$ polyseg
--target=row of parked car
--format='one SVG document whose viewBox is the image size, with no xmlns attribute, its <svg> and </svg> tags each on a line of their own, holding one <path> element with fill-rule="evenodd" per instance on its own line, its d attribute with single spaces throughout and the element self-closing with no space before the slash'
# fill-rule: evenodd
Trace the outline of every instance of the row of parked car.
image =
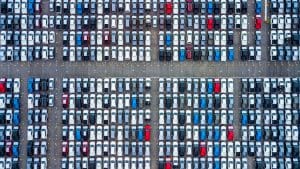
<svg viewBox="0 0 300 169">
<path fill-rule="evenodd" d="M 47 107 L 53 107 L 55 101 L 54 94 L 49 93 L 54 91 L 55 87 L 55 78 L 47 78 L 29 77 L 27 80 L 28 102 L 27 109 L 28 107 L 27 118 L 27 124 L 28 122 L 27 131 L 27 160 L 26 162 L 27 168 L 38 168 L 47 169 L 47 153 L 48 145 L 47 141 L 48 137 L 48 113 L 51 113 Z"/>
<path fill-rule="evenodd" d="M 296 94 L 300 92 L 300 78 L 294 77 L 295 78 L 287 77 L 281 77 L 277 78 L 242 78 L 241 81 L 241 92 L 246 94 L 247 93 L 263 93 L 267 94 L 286 93 L 294 93 Z"/>
<path fill-rule="evenodd" d="M 6 15 L 0 14 L 0 27 L 3 29 L 11 30 L 12 29 L 20 31 L 20 30 L 33 29 L 43 29 L 54 28 L 55 18 L 54 16 L 42 15 L 34 15 L 36 16 L 31 15 L 27 16 L 28 15 Z"/>
<path fill-rule="evenodd" d="M 233 94 L 227 94 L 229 95 L 223 94 L 213 94 L 215 95 L 210 94 L 204 95 L 206 94 L 200 94 L 202 95 L 196 94 L 189 94 L 185 95 L 183 94 L 177 95 L 179 94 L 172 94 L 174 95 L 169 94 L 163 95 L 165 94 L 160 94 L 159 97 L 159 108 L 162 109 L 177 109 L 192 108 L 199 109 L 197 108 L 204 109 L 232 109 L 234 105 L 234 98 Z"/>
<path fill-rule="evenodd" d="M 103 124 L 106 125 L 110 124 L 114 125 L 116 124 L 120 125 L 123 124 L 140 125 L 144 125 L 144 121 L 150 121 L 151 119 L 151 113 L 150 109 L 144 109 L 146 110 L 141 109 L 137 111 L 132 111 L 131 113 L 128 109 L 122 110 L 123 109 L 115 110 L 117 109 L 113 109 L 109 110 L 103 110 L 105 111 L 100 110 L 94 111 L 96 110 L 82 110 L 84 111 L 78 110 L 63 110 L 62 115 L 62 123 L 65 125 L 75 125 L 73 124 L 79 125 L 83 124 L 84 125 L 99 125 Z"/>
<path fill-rule="evenodd" d="M 19 126 L 21 121 L 20 118 L 20 79 L 18 78 L 0 78 L 0 168 L 14 168 L 19 169 L 19 148 L 20 142 Z"/>
<path fill-rule="evenodd" d="M 292 94 L 294 95 L 288 94 L 263 94 L 265 95 L 259 94 L 243 94 L 241 100 L 241 106 L 242 108 L 255 109 L 298 109 L 299 107 L 299 95 L 297 94 Z"/>
<path fill-rule="evenodd" d="M 234 91 L 234 80 L 231 78 L 214 78 L 216 79 L 208 78 L 159 78 L 159 82 L 158 91 L 161 93 L 165 93 L 163 92 L 170 93 L 182 93 L 182 94 L 186 92 L 189 93 L 209 94 L 228 93 L 233 93 Z"/>
<path fill-rule="evenodd" d="M 41 13 L 42 9 L 40 0 L 2 0 L 0 1 L 1 5 L 1 8 L 0 13 L 5 14 L 26 14 L 33 15 L 36 13 Z"/>
<path fill-rule="evenodd" d="M 98 158 L 91 157 L 93 158 L 83 157 L 84 158 L 77 157 L 75 158 L 71 157 L 69 158 L 62 158 L 62 164 L 61 168 L 63 169 L 78 168 L 84 168 L 84 169 L 88 168 L 95 169 L 102 168 L 109 169 L 107 168 L 114 169 L 118 168 L 121 169 L 151 169 L 151 161 L 150 157 L 146 157 L 144 160 L 143 157 L 104 157 L 96 157 Z"/>
<path fill-rule="evenodd" d="M 189 44 L 184 47 L 173 47 L 173 49 L 172 50 L 170 46 L 166 48 L 162 47 L 159 48 L 158 59 L 160 61 L 180 61 L 180 62 L 188 60 L 199 61 L 203 61 L 205 60 L 210 62 L 215 61 L 215 62 L 226 61 L 233 61 L 235 56 L 235 52 L 233 47 L 222 47 L 207 47 L 209 48 L 204 47 L 198 48 L 200 47 L 193 47 L 193 46 Z"/>
<path fill-rule="evenodd" d="M 270 10 L 271 14 L 298 14 L 299 12 L 299 1 L 295 0 L 270 0 Z"/>
<path fill-rule="evenodd" d="M 51 60 L 55 58 L 55 47 L 41 46 L 21 47 L 17 46 L 13 47 L 11 46 L 7 46 L 9 47 L 0 47 L 0 61 L 25 61 L 44 60 Z"/>
<path fill-rule="evenodd" d="M 241 110 L 241 123 L 243 126 L 252 125 L 296 125 L 298 124 L 300 119 L 299 118 L 300 113 L 299 110 L 279 110 L 275 109 L 271 110 L 262 110 L 264 111 L 258 110 L 249 110 L 243 109 L 245 110 Z"/>
<path fill-rule="evenodd" d="M 147 47 L 151 46 L 151 32 L 146 30 L 145 34 L 143 31 L 131 31 L 133 32 L 128 31 L 122 32 L 124 31 L 113 31 L 105 30 L 103 31 L 96 31 L 98 32 L 92 31 L 93 32 L 83 31 L 85 32 L 77 31 L 78 32 L 72 31 L 69 32 L 65 31 L 63 33 L 63 45 L 66 46 L 91 46 L 95 45 L 100 46 L 102 45 L 111 47 L 116 46 L 124 46 L 122 45 L 129 46 L 136 46 Z"/>
<path fill-rule="evenodd" d="M 299 18 L 297 14 L 289 15 L 291 14 L 286 14 L 284 15 L 271 15 L 270 22 L 271 20 L 271 30 L 284 30 L 288 31 L 292 29 L 293 30 L 297 30 L 299 27 Z"/>
<path fill-rule="evenodd" d="M 210 126 L 217 125 L 233 125 L 234 121 L 234 117 L 233 110 L 220 110 L 222 111 L 216 110 L 192 110 L 194 111 L 188 110 L 172 110 L 174 111 L 169 110 L 163 111 L 164 110 L 159 110 L 159 124 L 164 125 L 174 125 L 173 128 L 176 125 L 184 126 L 185 124 L 190 125 L 198 126 L 199 124 L 202 125 L 206 125 Z M 206 127 L 204 126 L 200 126 L 200 135 L 206 136 Z M 168 130 L 172 129 L 171 128 L 167 126 Z"/>
<path fill-rule="evenodd" d="M 151 79 L 149 78 L 63 78 L 62 84 L 63 92 L 72 94 L 76 92 L 77 93 L 88 93 L 86 92 L 95 93 L 112 93 L 110 94 L 117 93 L 143 93 L 150 90 L 151 88 Z"/>
<path fill-rule="evenodd" d="M 62 59 L 65 61 L 98 61 L 96 62 L 105 61 L 114 61 L 112 60 L 119 61 L 135 61 L 133 62 L 140 61 L 147 62 L 151 61 L 152 57 L 151 47 L 130 47 L 128 46 L 124 48 L 123 46 L 119 47 L 113 46 L 115 47 L 97 47 L 91 46 L 93 47 L 63 47 Z"/>
<path fill-rule="evenodd" d="M 182 31 L 178 32 L 176 31 L 172 32 L 168 31 L 165 32 L 161 31 L 159 33 L 159 47 L 169 47 L 182 46 L 189 45 L 198 47 L 207 46 L 233 46 L 234 42 L 233 39 L 234 35 L 233 31 L 208 31 L 207 33 L 204 31 L 200 31 L 202 32 L 189 30 L 187 31 Z"/>
</svg>

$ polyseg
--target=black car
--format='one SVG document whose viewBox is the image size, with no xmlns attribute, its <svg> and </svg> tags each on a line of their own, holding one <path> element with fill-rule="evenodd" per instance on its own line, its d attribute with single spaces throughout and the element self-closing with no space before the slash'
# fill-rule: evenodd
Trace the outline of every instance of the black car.
<svg viewBox="0 0 300 169">
<path fill-rule="evenodd" d="M 241 13 L 243 14 L 247 14 L 247 4 L 248 6 L 247 1 L 243 1 L 241 4 Z"/>
</svg>

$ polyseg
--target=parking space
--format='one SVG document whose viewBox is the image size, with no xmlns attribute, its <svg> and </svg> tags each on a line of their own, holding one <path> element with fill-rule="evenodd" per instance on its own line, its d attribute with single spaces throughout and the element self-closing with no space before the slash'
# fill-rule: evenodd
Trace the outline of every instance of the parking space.
<svg viewBox="0 0 300 169">
<path fill-rule="evenodd" d="M 63 125 L 62 130 L 62 161 L 61 168 L 142 168 L 151 168 L 151 151 L 151 113 L 150 109 L 151 101 L 151 78 L 64 78 L 62 84 L 63 91 L 62 100 L 62 105 L 64 109 L 62 113 L 62 121 Z"/>
<path fill-rule="evenodd" d="M 269 0 L 270 8 L 269 10 L 270 14 L 269 18 L 270 22 L 270 46 L 270 61 L 299 61 L 299 6 L 299 2 L 295 0 L 289 0 L 285 1 L 281 0 Z"/>
<path fill-rule="evenodd" d="M 27 115 L 27 142 L 26 146 L 27 153 L 26 168 L 36 168 L 47 169 L 47 164 L 48 164 L 47 160 L 48 144 L 47 139 L 48 141 L 48 114 L 52 114 L 52 108 L 55 104 L 55 96 L 51 93 L 55 88 L 55 82 L 54 78 L 34 78 L 30 77 L 27 81 L 27 87 L 28 97 L 27 106 L 28 110 Z"/>
<path fill-rule="evenodd" d="M 0 168 L 8 168 L 19 167 L 20 135 L 19 133 L 20 119 L 20 80 L 19 78 L 1 78 L 0 81 Z"/>
<path fill-rule="evenodd" d="M 0 102 L 5 102 L 0 110 L 0 147 L 5 153 L 0 156 L 0 168 L 35 168 L 86 168 L 106 168 L 169 168 L 209 168 L 217 166 L 221 168 L 254 168 L 264 165 L 271 168 L 295 168 L 299 165 L 298 140 L 294 136 L 297 132 L 297 113 L 299 109 L 298 90 L 289 92 L 282 91 L 282 76 L 285 84 L 290 80 L 293 87 L 293 78 L 300 75 L 299 62 L 291 62 L 299 60 L 298 29 L 299 0 L 255 0 L 251 1 L 239 0 L 73 0 L 0 0 L 0 75 L 6 79 L 0 79 Z M 38 86 L 54 77 L 56 86 L 55 90 L 39 91 L 28 91 L 27 85 L 29 77 L 36 77 Z M 253 91 L 251 85 L 260 86 L 259 81 L 268 85 L 268 80 L 278 84 L 275 92 Z M 222 92 L 222 84 L 220 93 L 214 91 L 214 86 L 224 79 L 229 83 L 233 79 L 234 92 Z M 110 89 L 116 78 L 116 85 L 123 79 L 124 91 L 104 91 L 104 79 L 108 80 Z M 111 101 L 116 97 L 116 107 L 96 107 L 98 95 Z M 151 79 L 151 89 L 139 92 L 139 80 L 143 79 L 146 86 L 146 77 Z M 221 137 L 222 131 L 226 132 L 233 126 L 234 139 L 230 141 Z M 130 97 L 129 107 L 119 108 L 119 95 L 123 96 L 123 107 L 128 93 Z M 170 130 L 175 133 L 185 132 L 184 140 L 169 138 Z M 137 83 L 137 91 L 125 91 L 126 78 L 131 84 Z M 74 92 L 66 91 L 62 87 L 67 80 L 68 85 L 74 82 Z M 146 125 L 151 125 L 151 136 L 149 141 L 145 141 Z M 11 82 L 20 85 L 19 93 L 9 89 Z M 133 99 L 138 103 L 143 94 L 144 106 L 134 108 Z M 242 78 L 247 78 L 249 91 L 240 90 L 244 87 Z M 205 81 L 207 92 L 200 92 L 201 79 Z M 205 127 L 206 139 L 200 140 L 201 128 Z M 136 147 L 135 152 L 129 146 L 129 153 L 125 155 L 125 148 L 128 144 Z M 165 85 L 163 92 L 157 90 L 160 86 L 160 77 Z M 103 84 L 102 91 L 97 91 L 98 78 Z M 124 112 L 123 121 L 118 121 L 120 109 Z M 131 116 L 136 113 L 136 124 L 131 124 Z M 123 139 L 119 140 L 118 129 L 123 129 Z M 199 92 L 195 92 L 194 85 L 198 78 Z M 146 95 L 151 97 L 151 105 L 146 105 Z M 49 107 L 49 99 L 54 97 L 54 107 Z M 139 112 L 144 112 L 144 121 L 139 121 Z M 98 122 L 97 112 L 102 112 L 102 121 Z M 184 92 L 179 91 L 181 80 L 185 88 Z M 178 91 L 173 93 L 173 86 L 178 82 Z M 129 122 L 125 123 L 125 112 L 129 113 Z M 65 122 L 63 118 L 74 119 L 74 123 Z M 90 134 L 102 128 L 102 134 Z M 77 92 L 76 84 L 82 85 L 81 91 Z M 84 92 L 84 84 L 89 84 L 89 90 Z M 224 93 L 226 97 L 226 107 L 222 104 Z M 160 133 L 163 129 L 165 138 L 160 140 Z M 193 137 L 198 128 L 199 140 Z M 270 60 L 290 60 L 287 62 L 274 62 Z M 230 121 L 221 121 L 225 114 Z M 272 101 L 271 108 L 263 103 Z M 207 90 L 212 81 L 212 93 Z M 1 92 L 1 85 L 6 86 L 6 91 Z M 145 115 L 151 111 L 150 121 Z M 162 114 L 164 114 L 164 123 L 160 124 Z M 90 87 L 95 80 L 95 91 Z M 185 120 L 182 125 L 179 120 L 182 116 Z M 130 137 L 124 137 L 129 128 Z M 71 99 L 75 99 L 74 106 L 70 105 Z M 173 124 L 177 112 L 178 122 Z M 167 84 L 171 84 L 172 90 L 167 89 Z M 160 103 L 162 97 L 164 101 L 162 109 Z M 68 99 L 69 106 L 62 105 Z M 187 89 L 191 81 L 192 90 Z M 118 154 L 121 146 L 123 155 Z M 104 124 L 104 118 L 108 118 L 108 122 Z M 202 114 L 206 121 L 201 121 Z M 243 121 L 247 116 L 247 124 Z M 96 103 L 93 107 L 93 97 Z M 199 104 L 194 104 L 198 98 Z M 199 160 L 199 165 L 193 164 Z M 109 134 L 105 134 L 104 127 Z M 245 62 L 247 60 L 258 62 Z M 284 106 L 279 104 L 284 101 Z M 211 116 L 213 121 L 208 121 Z"/>
<path fill-rule="evenodd" d="M 299 136 L 298 132 L 299 110 L 299 78 L 248 78 L 250 79 L 243 78 L 241 81 L 241 131 L 241 139 L 243 143 L 243 146 L 241 155 L 244 157 L 249 156 L 254 158 L 254 165 L 257 168 L 299 168 Z"/>
<path fill-rule="evenodd" d="M 158 168 L 199 168 L 214 167 L 224 168 L 243 167 L 247 166 L 247 160 L 243 158 L 238 158 L 240 153 L 240 142 L 235 140 L 234 127 L 234 114 L 233 110 L 234 106 L 234 83 L 233 79 L 217 78 L 160 78 L 158 89 L 160 94 L 158 103 L 159 109 L 158 149 Z"/>
</svg>

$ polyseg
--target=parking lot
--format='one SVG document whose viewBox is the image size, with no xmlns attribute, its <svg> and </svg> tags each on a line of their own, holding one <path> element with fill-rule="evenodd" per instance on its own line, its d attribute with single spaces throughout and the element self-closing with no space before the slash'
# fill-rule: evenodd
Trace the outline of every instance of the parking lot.
<svg viewBox="0 0 300 169">
<path fill-rule="evenodd" d="M 151 100 L 152 104 L 149 107 L 153 113 L 151 117 L 152 134 L 151 141 L 151 168 L 157 168 L 159 159 L 158 154 L 158 134 L 159 118 L 158 114 L 159 110 L 159 93 L 158 88 L 159 84 L 158 77 L 169 78 L 199 77 L 222 78 L 233 78 L 235 86 L 234 99 L 234 117 L 240 119 L 240 94 L 241 83 L 239 78 L 250 77 L 300 77 L 300 66 L 299 62 L 270 62 L 270 50 L 269 45 L 262 45 L 262 61 L 241 61 L 239 56 L 241 47 L 240 40 L 240 31 L 236 32 L 234 38 L 235 58 L 233 62 L 215 62 L 201 61 L 169 62 L 159 62 L 158 51 L 159 29 L 150 29 L 152 38 L 151 43 L 152 55 L 151 62 L 119 62 L 115 61 L 101 62 L 65 62 L 62 57 L 63 49 L 63 31 L 52 29 L 48 30 L 55 30 L 56 36 L 56 40 L 55 44 L 56 50 L 56 56 L 55 60 L 27 62 L 0 62 L 0 77 L 7 77 L 20 78 L 21 82 L 20 97 L 21 97 L 20 116 L 21 120 L 20 127 L 20 168 L 26 168 L 27 152 L 27 135 L 26 137 L 28 123 L 27 120 L 27 81 L 29 77 L 55 78 L 56 86 L 52 93 L 55 95 L 55 107 L 51 108 L 51 112 L 48 117 L 48 151 L 47 155 L 48 163 L 48 168 L 61 168 L 61 154 L 62 140 L 61 135 L 63 126 L 61 122 L 62 102 L 62 79 L 66 77 L 71 78 L 79 77 L 84 78 L 91 77 L 95 78 L 114 77 L 150 77 L 152 80 Z M 254 26 L 253 22 L 254 1 L 248 2 L 248 32 L 248 37 L 249 45 L 254 45 Z M 262 34 L 262 44 L 269 44 L 270 25 L 263 21 L 261 30 Z M 60 15 L 48 10 L 49 1 L 42 1 L 43 14 L 47 14 L 56 16 Z M 235 138 L 241 138 L 241 131 L 236 129 L 241 128 L 240 120 L 233 124 L 235 131 Z M 254 163 L 253 158 L 249 157 L 253 163 L 248 164 L 250 169 Z M 264 18 L 264 12 L 261 17 Z M 262 11 L 264 11 L 264 5 Z"/>
</svg>

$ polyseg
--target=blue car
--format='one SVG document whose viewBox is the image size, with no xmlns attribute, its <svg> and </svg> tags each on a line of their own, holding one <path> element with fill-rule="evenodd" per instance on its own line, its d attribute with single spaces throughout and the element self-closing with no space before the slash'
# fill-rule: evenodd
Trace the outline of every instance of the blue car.
<svg viewBox="0 0 300 169">
<path fill-rule="evenodd" d="M 242 125 L 247 125 L 248 123 L 248 117 L 247 112 L 242 112 L 241 121 Z"/>
<path fill-rule="evenodd" d="M 207 105 L 206 101 L 206 97 L 204 96 L 200 98 L 200 108 L 202 109 L 206 109 Z"/>
<path fill-rule="evenodd" d="M 214 141 L 219 141 L 220 139 L 220 129 L 219 128 L 215 128 L 214 131 Z"/>
<path fill-rule="evenodd" d="M 81 139 L 81 129 L 77 128 L 76 127 L 75 136 L 76 141 L 80 141 Z"/>
<path fill-rule="evenodd" d="M 198 125 L 199 123 L 199 112 L 198 111 L 194 111 L 193 116 L 193 121 L 194 125 Z"/>
<path fill-rule="evenodd" d="M 131 103 L 132 109 L 136 109 L 137 107 L 137 100 L 136 96 L 133 96 L 131 100 Z"/>
<path fill-rule="evenodd" d="M 20 117 L 19 110 L 15 110 L 13 114 L 13 120 L 12 120 L 14 125 L 17 126 L 20 124 Z"/>
<path fill-rule="evenodd" d="M 19 110 L 20 108 L 20 101 L 18 95 L 15 95 L 14 99 L 13 97 L 13 106 L 15 110 Z"/>
<path fill-rule="evenodd" d="M 144 136 L 143 135 L 143 129 L 138 129 L 138 141 L 143 141 Z"/>
<path fill-rule="evenodd" d="M 206 129 L 204 128 L 205 129 L 200 129 L 200 139 L 201 141 L 205 141 L 207 137 L 206 133 Z"/>
<path fill-rule="evenodd" d="M 29 0 L 28 5 L 28 14 L 29 14 L 33 15 L 34 13 L 34 2 L 31 0 Z"/>
<path fill-rule="evenodd" d="M 215 61 L 218 62 L 221 60 L 220 57 L 220 50 L 219 49 L 215 49 Z"/>
<path fill-rule="evenodd" d="M 262 130 L 263 129 L 256 127 L 256 133 L 255 138 L 256 136 L 256 141 L 261 141 L 262 139 Z"/>
<path fill-rule="evenodd" d="M 229 49 L 228 54 L 228 59 L 229 61 L 233 61 L 234 59 L 234 49 Z"/>
<path fill-rule="evenodd" d="M 262 4 L 261 0 L 256 0 L 255 11 L 257 15 L 260 15 L 262 11 Z"/>
<path fill-rule="evenodd" d="M 220 147 L 219 143 L 215 143 L 213 151 L 214 157 L 219 157 L 220 155 Z"/>
<path fill-rule="evenodd" d="M 83 45 L 82 44 L 82 39 L 81 41 L 82 37 L 82 34 L 77 34 L 76 37 L 76 44 L 79 46 Z"/>
<path fill-rule="evenodd" d="M 13 144 L 12 151 L 13 157 L 19 157 L 19 144 L 20 143 L 16 142 Z"/>
<path fill-rule="evenodd" d="M 214 166 L 213 164 L 214 169 L 220 169 L 220 160 L 215 158 L 214 161 Z"/>
<path fill-rule="evenodd" d="M 30 77 L 27 82 L 27 87 L 28 93 L 33 93 L 33 91 L 34 79 Z"/>
<path fill-rule="evenodd" d="M 209 111 L 207 114 L 207 121 L 208 125 L 212 125 L 213 123 L 213 115 L 212 111 Z"/>
<path fill-rule="evenodd" d="M 166 46 L 170 47 L 172 43 L 172 38 L 170 34 L 166 34 Z"/>
<path fill-rule="evenodd" d="M 213 14 L 213 2 L 208 2 L 207 10 L 208 14 Z"/>
<path fill-rule="evenodd" d="M 179 59 L 180 61 L 184 61 L 185 59 L 185 49 L 180 49 Z"/>
<path fill-rule="evenodd" d="M 213 82 L 212 81 L 208 81 L 207 88 L 208 95 L 209 93 L 210 95 L 213 91 Z"/>
<path fill-rule="evenodd" d="M 76 7 L 77 13 L 77 14 L 82 15 L 83 12 L 82 7 L 82 3 L 77 3 Z"/>
</svg>

